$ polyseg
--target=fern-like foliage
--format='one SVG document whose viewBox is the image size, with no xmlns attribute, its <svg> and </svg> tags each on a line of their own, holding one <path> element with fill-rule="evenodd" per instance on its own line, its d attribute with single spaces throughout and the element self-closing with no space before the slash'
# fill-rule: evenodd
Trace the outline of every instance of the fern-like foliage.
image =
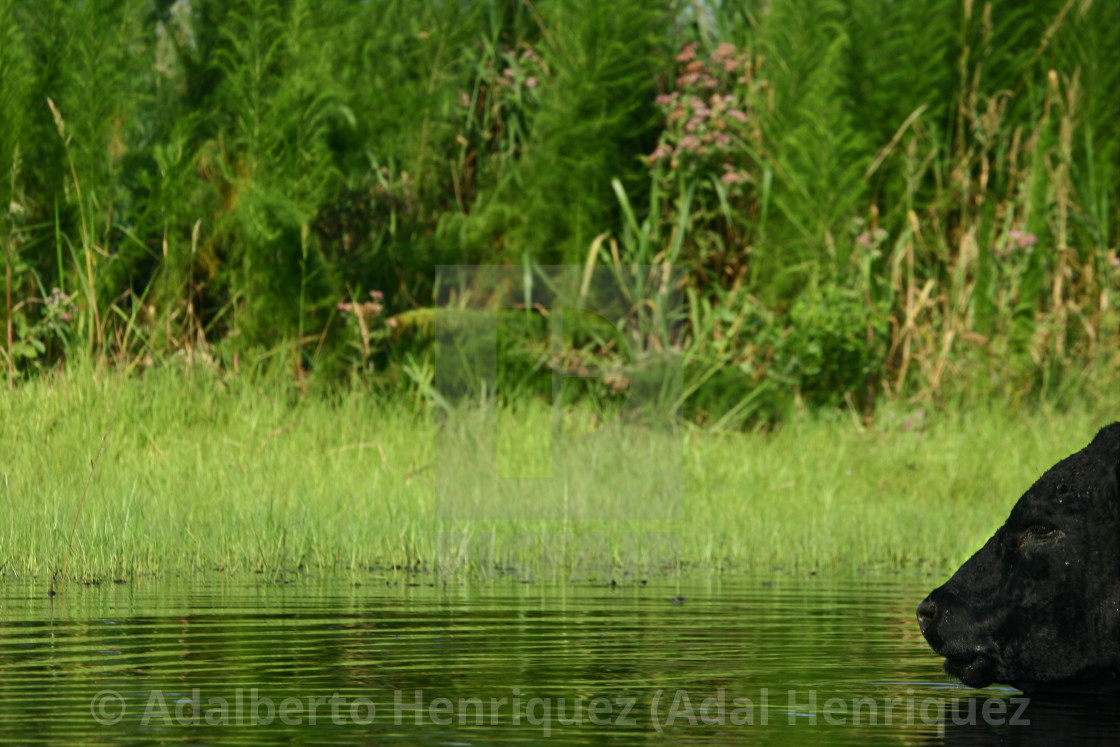
<svg viewBox="0 0 1120 747">
<path fill-rule="evenodd" d="M 822 269 L 829 274 L 837 257 L 834 247 L 838 237 L 845 234 L 849 218 L 865 196 L 866 186 L 861 174 L 868 164 L 870 138 L 850 100 L 847 61 L 853 41 L 845 24 L 844 4 L 829 0 L 793 0 L 775 4 L 760 17 L 759 40 L 773 103 L 766 109 L 764 131 L 765 165 L 775 173 L 773 202 L 782 221 L 772 228 L 771 239 L 779 248 L 762 255 L 763 268 L 758 280 L 779 297 L 786 296 Z"/>
<path fill-rule="evenodd" d="M 644 170 L 637 154 L 654 118 L 655 73 L 661 45 L 654 32 L 665 25 L 664 9 L 642 0 L 623 0 L 610 4 L 590 4 L 569 0 L 558 0 L 540 6 L 542 30 L 538 48 L 552 77 L 540 94 L 539 103 L 527 125 L 529 133 L 523 157 L 511 171 L 488 209 L 501 213 L 511 255 L 527 254 L 546 262 L 580 262 L 592 238 L 612 219 L 614 201 L 610 184 L 612 177 L 633 184 Z"/>
<path fill-rule="evenodd" d="M 0 250 L 7 242 L 8 234 L 12 229 L 11 221 L 18 218 L 13 214 L 21 182 L 17 176 L 19 169 L 17 165 L 22 139 L 29 139 L 24 116 L 30 84 L 30 79 L 23 36 L 15 18 L 16 2 L 12 0 L 0 0 L 0 109 L 4 114 L 0 119 L 0 228 Z M 19 210 L 27 210 L 21 204 Z"/>
</svg>

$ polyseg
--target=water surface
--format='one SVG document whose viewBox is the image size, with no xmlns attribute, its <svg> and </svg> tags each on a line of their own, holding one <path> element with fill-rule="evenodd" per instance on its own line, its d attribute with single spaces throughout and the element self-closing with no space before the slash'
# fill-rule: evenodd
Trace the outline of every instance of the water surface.
<svg viewBox="0 0 1120 747">
<path fill-rule="evenodd" d="M 951 682 L 918 633 L 913 609 L 939 578 L 895 574 L 830 577 L 775 571 L 757 577 L 727 572 L 690 578 L 584 578 L 553 582 L 513 575 L 482 583 L 425 574 L 375 573 L 324 579 L 299 575 L 136 579 L 126 584 L 70 585 L 63 600 L 48 595 L 45 581 L 0 580 L 0 741 L 15 743 L 345 744 L 390 742 L 425 745 L 550 744 L 1051 743 L 1056 736 L 1115 744 L 1120 737 L 1111 702 L 1029 703 L 1012 689 L 969 690 Z"/>
</svg>

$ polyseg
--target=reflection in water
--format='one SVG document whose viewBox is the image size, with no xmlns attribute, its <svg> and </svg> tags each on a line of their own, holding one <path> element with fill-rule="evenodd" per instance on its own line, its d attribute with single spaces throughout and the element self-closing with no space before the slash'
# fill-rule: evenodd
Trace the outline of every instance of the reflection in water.
<svg viewBox="0 0 1120 747">
<path fill-rule="evenodd" d="M 926 741 L 934 744 L 957 745 L 1051 745 L 1065 744 L 1115 746 L 1120 740 L 1120 713 L 1116 699 L 1108 697 L 1030 698 L 1019 696 L 1003 715 L 990 714 L 986 720 L 981 707 L 972 707 L 963 700 L 958 709 L 947 709 L 943 730 L 938 738 Z"/>
<path fill-rule="evenodd" d="M 421 575 L 374 575 L 327 580 L 297 577 L 281 585 L 253 577 L 214 581 L 142 580 L 129 585 L 68 589 L 64 609 L 38 583 L 0 582 L 0 741 L 57 743 L 160 741 L 329 744 L 392 741 L 411 744 L 553 743 L 568 744 L 645 741 L 721 744 L 864 743 L 1047 744 L 1056 736 L 1116 742 L 1120 735 L 1110 702 L 1033 702 L 1020 717 L 1018 692 L 993 688 L 979 693 L 950 683 L 918 632 L 912 610 L 931 579 L 887 574 L 834 579 L 777 572 L 762 579 L 725 575 L 703 578 L 527 583 L 510 580 L 471 584 Z"/>
</svg>

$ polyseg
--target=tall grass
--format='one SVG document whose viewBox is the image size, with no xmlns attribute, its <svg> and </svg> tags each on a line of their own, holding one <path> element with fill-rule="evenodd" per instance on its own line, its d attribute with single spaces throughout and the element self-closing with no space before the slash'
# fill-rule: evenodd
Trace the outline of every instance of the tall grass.
<svg viewBox="0 0 1120 747">
<path fill-rule="evenodd" d="M 408 382 L 404 364 L 430 355 L 414 321 L 434 304 L 433 269 L 437 264 L 673 263 L 686 269 L 688 413 L 699 421 L 776 419 L 799 405 L 845 405 L 867 415 L 881 398 L 938 402 L 993 393 L 1029 400 L 1091 396 L 1117 360 L 1120 200 L 1119 7 L 1099 0 L 1047 0 L 1027 5 L 1009 0 L 637 2 L 385 0 L 360 4 L 287 0 L 72 3 L 50 1 L 0 4 L 0 233 L 13 301 L 2 313 L 14 330 L 4 352 L 14 379 L 57 365 L 75 350 L 143 368 L 179 356 L 222 366 L 283 370 L 306 387 L 364 378 Z M 379 311 L 358 323 L 353 305 L 373 292 Z M 60 312 L 54 287 L 78 305 Z"/>
<path fill-rule="evenodd" d="M 1061 414 L 1049 409 L 977 409 L 949 415 L 922 409 L 889 409 L 869 431 L 845 417 L 796 417 L 771 434 L 687 430 L 675 435 L 675 460 L 655 465 L 648 459 L 673 450 L 650 448 L 652 434 L 637 424 L 610 431 L 617 448 L 586 452 L 576 464 L 553 463 L 554 424 L 549 409 L 529 401 L 490 420 L 493 433 L 468 432 L 477 441 L 493 435 L 490 463 L 502 474 L 485 505 L 465 501 L 487 462 L 452 438 L 448 426 L 366 392 L 328 400 L 304 397 L 289 379 L 268 390 L 190 369 L 169 368 L 140 377 L 94 377 L 88 369 L 61 378 L 31 382 L 0 402 L 0 570 L 45 578 L 62 571 L 77 516 L 68 582 L 159 574 L 364 571 L 374 565 L 482 575 L 510 565 L 527 574 L 554 575 L 693 568 L 749 572 L 778 566 L 841 571 L 875 566 L 946 570 L 969 554 L 1000 524 L 1019 495 L 1051 464 L 1084 445 L 1118 410 L 1117 394 Z M 577 434 L 615 427 L 584 405 L 565 409 L 564 432 Z M 680 493 L 636 489 L 645 475 L 675 473 Z M 595 471 L 609 475 L 598 491 L 616 494 L 608 508 L 580 481 Z M 549 488 L 526 490 L 524 479 L 547 478 Z M 566 498 L 550 512 L 544 498 L 553 493 Z M 91 479 L 89 465 L 105 444 Z"/>
</svg>

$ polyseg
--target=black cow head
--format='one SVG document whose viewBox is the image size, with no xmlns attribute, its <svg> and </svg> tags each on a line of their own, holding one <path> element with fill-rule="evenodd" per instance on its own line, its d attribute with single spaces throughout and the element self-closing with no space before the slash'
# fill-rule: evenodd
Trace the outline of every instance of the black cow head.
<svg viewBox="0 0 1120 747">
<path fill-rule="evenodd" d="M 942 586 L 934 590 L 917 608 L 920 629 L 932 649 L 945 658 L 944 670 L 970 687 L 984 687 L 994 682 L 1006 683 L 1027 692 L 1120 690 L 1120 434 L 1120 422 L 1102 429 L 1090 445 L 1051 468 L 1018 501 L 1003 527 Z"/>
</svg>

